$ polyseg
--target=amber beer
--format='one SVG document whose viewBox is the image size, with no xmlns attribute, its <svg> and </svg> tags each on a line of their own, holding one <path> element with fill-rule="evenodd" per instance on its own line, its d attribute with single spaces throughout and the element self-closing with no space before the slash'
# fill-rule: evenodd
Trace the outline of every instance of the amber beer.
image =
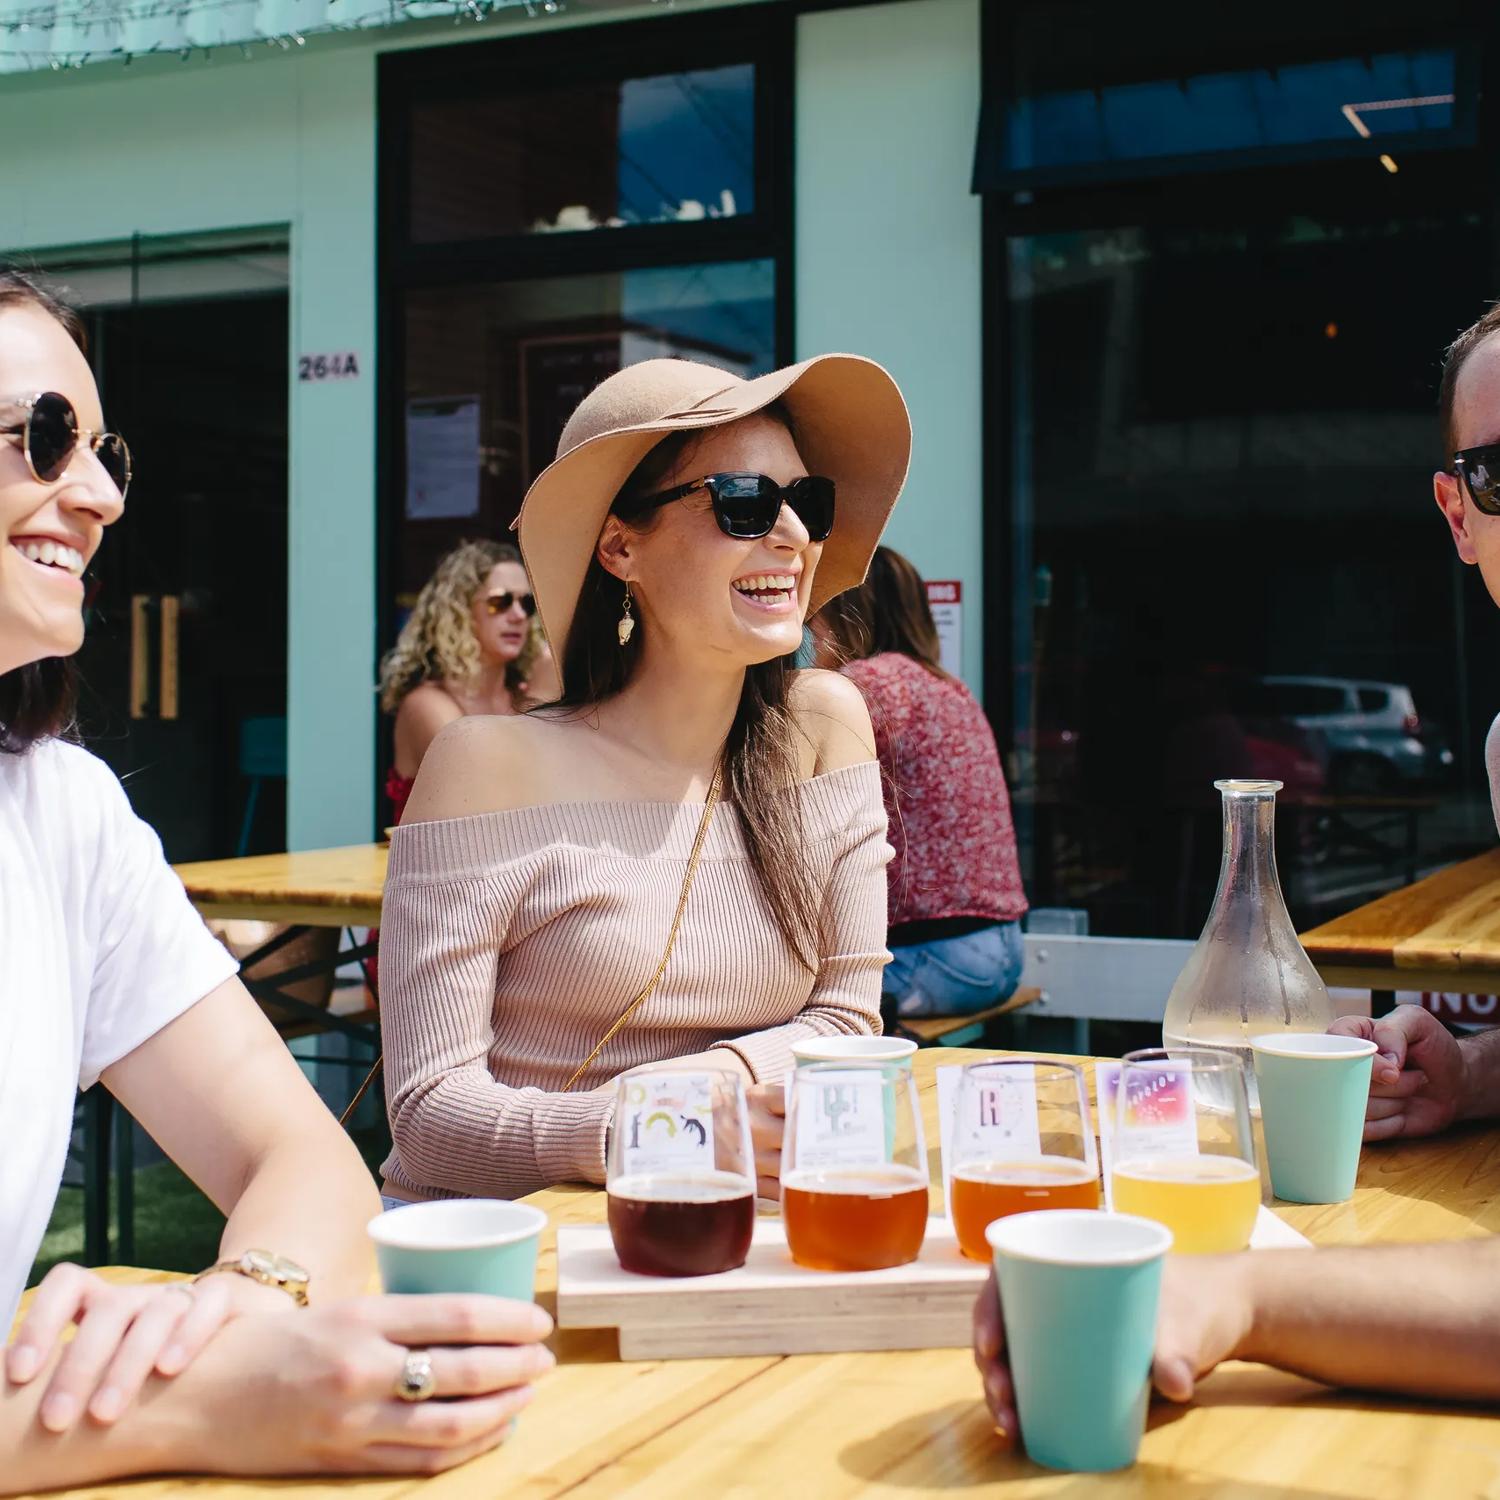
<svg viewBox="0 0 1500 1500">
<path fill-rule="evenodd" d="M 1098 1175 L 1087 1162 L 1065 1157 L 1044 1157 L 1021 1161 L 973 1161 L 956 1168 L 950 1186 L 951 1215 L 961 1250 L 969 1258 L 988 1263 L 992 1255 L 984 1232 L 992 1221 L 1017 1213 L 1056 1208 L 1098 1209 L 1101 1196 Z"/>
<path fill-rule="evenodd" d="M 666 1173 L 623 1176 L 608 1184 L 607 1219 L 617 1256 L 623 1269 L 645 1275 L 685 1277 L 712 1274 L 743 1266 L 749 1251 L 755 1223 L 754 1186 L 739 1174 L 718 1171 L 676 1175 Z"/>
<path fill-rule="evenodd" d="M 928 1213 L 928 1185 L 926 1175 L 910 1167 L 890 1163 L 874 1166 L 793 1170 L 783 1181 L 783 1214 L 787 1243 L 795 1262 L 808 1268 L 829 1271 L 862 1271 L 906 1264 L 916 1259 L 923 1245 Z"/>
</svg>

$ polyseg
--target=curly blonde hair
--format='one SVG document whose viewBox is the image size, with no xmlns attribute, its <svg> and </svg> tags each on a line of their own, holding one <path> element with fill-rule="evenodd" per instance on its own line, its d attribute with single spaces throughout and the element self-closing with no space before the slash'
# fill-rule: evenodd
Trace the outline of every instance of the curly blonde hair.
<svg viewBox="0 0 1500 1500">
<path fill-rule="evenodd" d="M 412 611 L 391 651 L 382 659 L 378 683 L 382 709 L 393 714 L 410 691 L 427 682 L 466 682 L 477 675 L 482 663 L 471 615 L 474 596 L 493 568 L 501 562 L 522 563 L 519 551 L 508 544 L 485 540 L 465 541 L 445 556 L 419 594 Z M 542 647 L 538 616 L 532 616 L 526 645 L 516 660 L 507 665 L 506 681 L 513 694 L 519 694 Z"/>
</svg>

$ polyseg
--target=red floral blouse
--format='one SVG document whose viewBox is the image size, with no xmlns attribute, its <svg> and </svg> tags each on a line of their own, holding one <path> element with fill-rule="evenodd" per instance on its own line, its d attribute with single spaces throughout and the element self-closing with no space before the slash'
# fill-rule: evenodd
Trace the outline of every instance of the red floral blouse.
<svg viewBox="0 0 1500 1500">
<path fill-rule="evenodd" d="M 871 713 L 883 776 L 894 858 L 889 867 L 889 927 L 960 917 L 979 917 L 1002 921 L 1018 920 L 1028 909 L 1020 875 L 1009 798 L 994 736 L 980 705 L 960 681 L 937 677 L 912 657 L 892 652 L 849 663 L 842 671 L 859 686 Z"/>
</svg>

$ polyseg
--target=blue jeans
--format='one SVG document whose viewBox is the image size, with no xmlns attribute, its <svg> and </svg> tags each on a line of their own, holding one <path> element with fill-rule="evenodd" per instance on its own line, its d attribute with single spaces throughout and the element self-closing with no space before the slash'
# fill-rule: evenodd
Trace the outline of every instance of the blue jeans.
<svg viewBox="0 0 1500 1500">
<path fill-rule="evenodd" d="M 883 993 L 896 996 L 899 1016 L 961 1015 L 980 1011 L 1011 996 L 1020 979 L 1024 958 L 1019 922 L 1013 921 L 986 927 L 972 933 L 892 949 L 893 959 L 884 972 Z"/>
</svg>

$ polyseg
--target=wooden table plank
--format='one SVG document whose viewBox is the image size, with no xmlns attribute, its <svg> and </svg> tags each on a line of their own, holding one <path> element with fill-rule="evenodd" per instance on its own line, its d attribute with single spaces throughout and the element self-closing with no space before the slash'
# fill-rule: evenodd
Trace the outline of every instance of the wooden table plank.
<svg viewBox="0 0 1500 1500">
<path fill-rule="evenodd" d="M 1500 985 L 1500 848 L 1441 870 L 1406 888 L 1391 893 L 1301 935 L 1301 941 L 1320 972 L 1346 980 L 1353 973 L 1385 978 L 1388 988 L 1488 991 L 1485 986 Z"/>
<path fill-rule="evenodd" d="M 501 1451 L 429 1481 L 287 1481 L 147 1480 L 69 1493 L 99 1500 L 166 1500 L 189 1491 L 211 1500 L 485 1500 L 495 1497 L 640 1496 L 642 1500 L 840 1500 L 844 1497 L 938 1497 L 962 1489 L 1017 1498 L 1127 1494 L 1135 1500 L 1312 1500 L 1316 1495 L 1365 1500 L 1448 1500 L 1455 1495 L 1500 1497 L 1500 1420 L 1470 1410 L 1341 1394 L 1261 1367 L 1228 1364 L 1206 1382 L 1192 1408 L 1155 1407 L 1139 1464 L 1121 1476 L 1053 1475 L 1004 1450 L 989 1429 L 969 1355 L 956 1350 L 617 1363 L 611 1332 L 562 1331 L 552 1341 L 561 1361 Z M 1277 1211 L 1317 1243 L 1449 1239 L 1500 1231 L 1500 1136 L 1472 1128 L 1441 1139 L 1366 1148 L 1352 1203 L 1325 1207 L 1277 1205 Z M 539 1262 L 539 1301 L 555 1305 L 555 1227 L 603 1218 L 603 1194 L 588 1188 L 560 1186 L 530 1196 L 551 1218 Z M 919 1053 L 913 1060 L 934 1142 L 935 1068 L 993 1054 L 954 1049 Z"/>
<path fill-rule="evenodd" d="M 310 926 L 378 926 L 389 851 L 385 844 L 371 844 L 183 864 L 174 867 L 195 907 L 208 918 L 247 918 Z"/>
</svg>

